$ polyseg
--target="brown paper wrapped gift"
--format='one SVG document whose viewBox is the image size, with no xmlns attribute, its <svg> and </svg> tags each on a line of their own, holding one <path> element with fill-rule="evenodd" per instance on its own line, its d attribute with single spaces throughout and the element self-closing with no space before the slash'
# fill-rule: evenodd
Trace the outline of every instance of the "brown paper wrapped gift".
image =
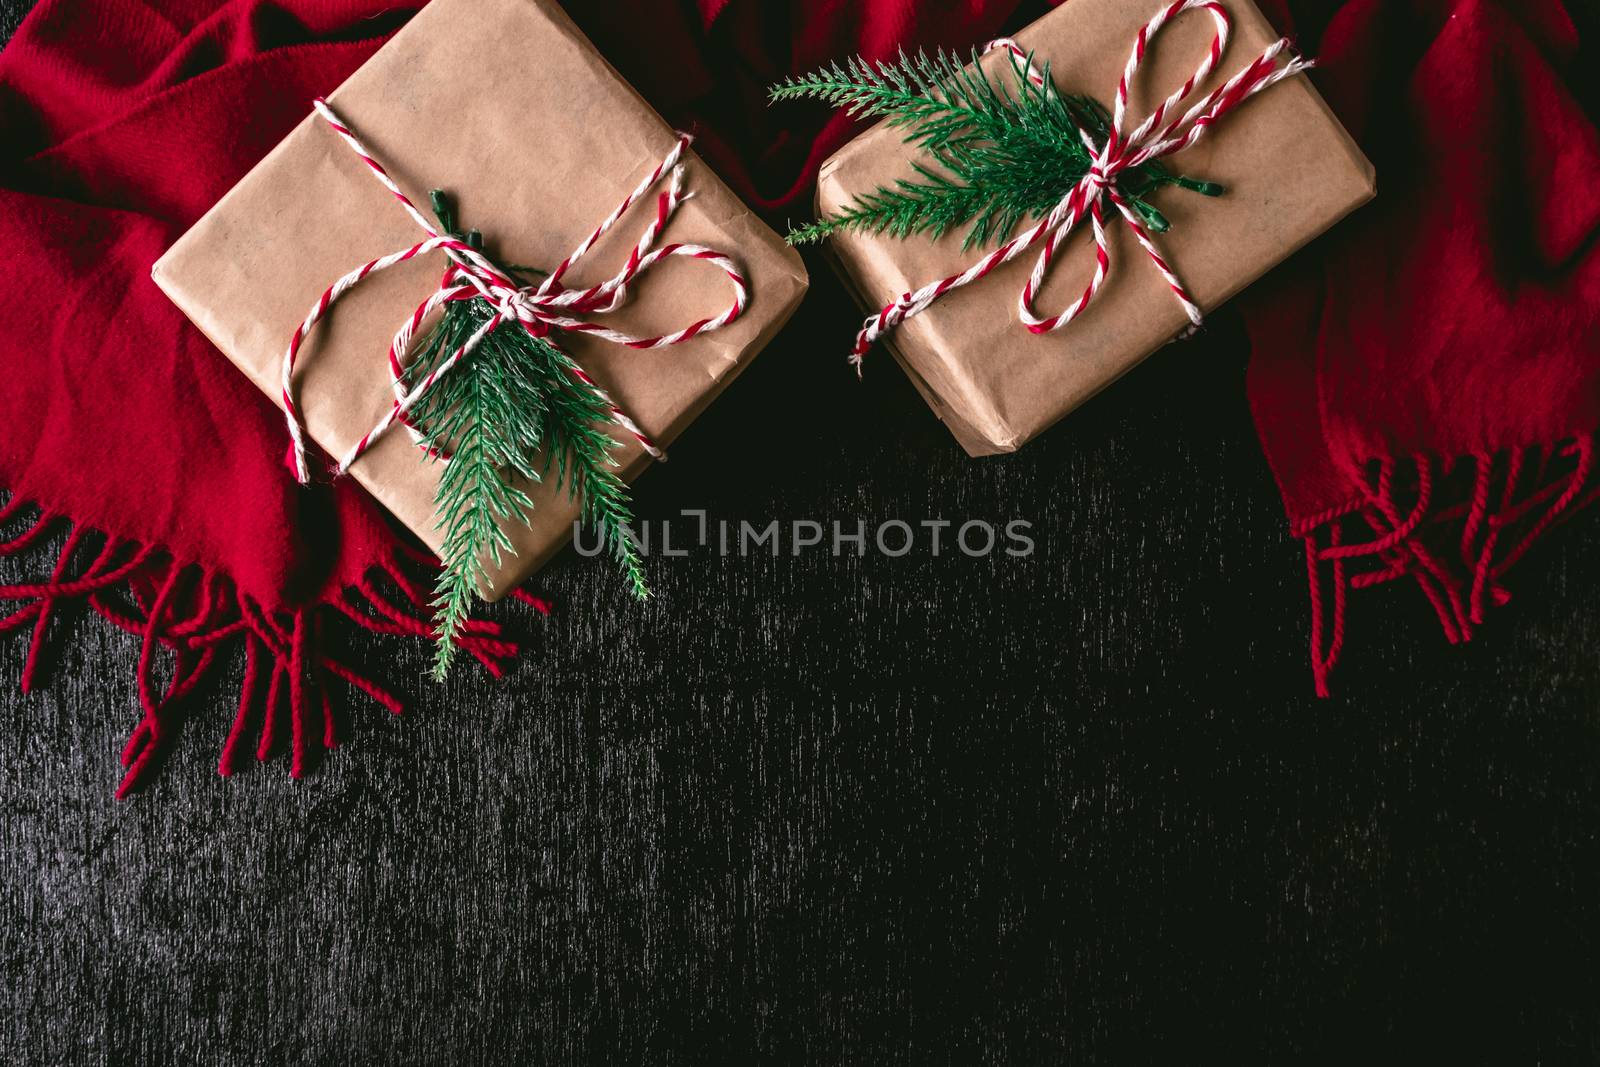
<svg viewBox="0 0 1600 1067">
<path fill-rule="evenodd" d="M 1080 318 L 1053 334 L 1035 336 L 1018 322 L 1015 304 L 1038 256 L 1028 253 L 896 327 L 883 341 L 970 455 L 1015 451 L 1187 328 L 1190 321 L 1115 210 L 1106 218 L 1113 268 L 1097 299 Z M 1174 171 L 1224 185 L 1226 193 L 1215 199 L 1168 187 L 1153 200 L 1173 226 L 1155 239 L 1202 309 L 1213 309 L 1374 195 L 1374 170 L 1304 76 L 1282 81 L 1226 116 L 1193 147 L 1165 161 Z M 1052 66 L 1052 79 L 1062 92 L 1087 94 L 1109 106 L 1135 37 L 1166 0 L 1072 0 L 1017 35 L 1018 45 Z M 938 241 L 847 233 L 829 241 L 848 282 L 871 311 L 922 285 L 968 268 L 985 250 L 962 251 L 959 234 Z M 905 131 L 881 124 L 851 142 L 822 166 L 817 213 L 829 215 L 851 205 L 856 196 L 910 176 L 921 150 L 904 143 Z M 1202 11 L 1183 15 L 1160 34 L 1131 88 L 1129 129 L 1191 75 L 1214 34 L 1214 23 Z M 1225 0 L 1235 33 L 1221 64 L 1193 99 L 1225 81 L 1279 38 L 1267 21 L 1248 0 Z M 1086 224 L 1064 245 L 1039 304 L 1042 314 L 1061 310 L 1079 296 L 1094 267 L 1093 241 Z M 982 61 L 991 76 L 1007 81 L 1009 57 L 1002 50 Z"/>
<path fill-rule="evenodd" d="M 567 255 L 673 148 L 677 135 L 598 54 L 552 0 L 434 0 L 328 99 L 413 200 L 423 206 L 432 187 L 451 193 L 465 225 L 480 229 L 500 261 L 551 266 Z M 277 402 L 284 346 L 328 284 L 361 263 L 418 242 L 422 232 L 307 102 L 308 117 L 154 265 L 156 282 L 228 357 Z M 692 196 L 677 212 L 662 239 L 720 248 L 739 262 L 750 284 L 750 306 L 733 325 L 674 347 L 643 352 L 564 332 L 554 337 L 655 441 L 668 445 L 745 366 L 791 315 L 808 284 L 802 262 L 692 153 L 685 183 Z M 385 357 L 396 328 L 437 285 L 446 260 L 436 253 L 367 279 L 343 298 L 307 342 L 296 369 L 298 400 L 312 438 L 330 455 L 344 454 L 394 402 Z M 603 324 L 635 335 L 669 332 L 721 311 L 731 298 L 726 276 L 707 264 L 680 259 L 662 262 Z M 442 543 L 433 505 L 440 469 L 397 427 L 351 468 L 351 474 L 435 552 Z M 505 526 L 515 548 L 484 593 L 492 599 L 514 588 L 567 542 L 579 507 L 565 492 L 530 486 L 535 505 L 531 528 L 511 519 Z M 633 208 L 576 269 L 567 284 L 587 286 L 616 272 L 654 211 L 654 194 Z M 630 481 L 650 462 L 634 438 L 618 430 L 616 455 Z"/>
</svg>

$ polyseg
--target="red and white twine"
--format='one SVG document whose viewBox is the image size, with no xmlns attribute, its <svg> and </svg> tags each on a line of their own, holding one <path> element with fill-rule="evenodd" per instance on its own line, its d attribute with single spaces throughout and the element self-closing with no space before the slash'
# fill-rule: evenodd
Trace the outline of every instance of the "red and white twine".
<svg viewBox="0 0 1600 1067">
<path fill-rule="evenodd" d="M 1156 14 L 1138 33 L 1117 89 L 1110 132 L 1104 145 L 1098 145 L 1085 129 L 1078 132 L 1094 160 L 1085 176 L 1044 218 L 964 271 L 905 294 L 865 322 L 849 360 L 859 369 L 865 355 L 882 334 L 926 309 L 946 294 L 980 279 L 1024 253 L 1042 246 L 1036 265 L 1020 296 L 1017 315 L 1034 335 L 1057 331 L 1081 315 L 1101 290 L 1112 268 L 1104 224 L 1104 200 L 1110 200 L 1170 287 L 1192 324 L 1199 326 L 1202 313 L 1176 273 L 1157 248 L 1148 230 L 1117 187 L 1118 178 L 1125 172 L 1191 147 L 1210 127 L 1249 98 L 1312 67 L 1312 62 L 1293 56 L 1281 67 L 1277 60 L 1291 47 L 1287 38 L 1275 42 L 1245 68 L 1179 116 L 1169 120 L 1219 64 L 1229 39 L 1232 23 L 1220 0 L 1177 0 Z M 1131 133 L 1125 133 L 1130 87 L 1148 54 L 1151 41 L 1169 21 L 1190 10 L 1206 10 L 1214 20 L 1217 32 L 1197 71 Z M 1046 316 L 1035 314 L 1034 306 L 1058 251 L 1086 216 L 1090 221 L 1096 248 L 1096 271 L 1079 299 L 1062 313 Z M 1029 63 L 1027 55 L 1010 38 L 991 42 L 988 50 L 1007 49 L 1015 62 Z M 1043 74 L 1029 64 L 1025 70 L 1030 81 L 1044 88 Z"/>
<path fill-rule="evenodd" d="M 389 350 L 387 363 L 396 399 L 380 420 L 338 462 L 334 476 L 343 475 L 381 435 L 400 422 L 438 380 L 472 352 L 492 331 L 513 320 L 538 337 L 555 330 L 586 334 L 633 349 L 657 349 L 679 344 L 734 323 L 748 306 L 748 284 L 738 265 L 723 252 L 692 243 L 654 246 L 679 206 L 693 194 L 684 191 L 681 157 L 692 139 L 683 134 L 667 157 L 538 285 L 521 286 L 468 244 L 437 231 L 324 99 L 317 99 L 314 107 L 427 235 L 425 241 L 367 263 L 339 279 L 323 293 L 293 335 L 282 363 L 282 395 L 298 478 L 303 485 L 311 480 L 304 422 L 294 398 L 293 377 L 298 355 L 308 334 L 336 300 L 366 277 L 433 251 L 444 251 L 451 261 L 437 290 L 418 306 L 397 331 Z M 726 273 L 733 287 L 733 300 L 723 312 L 671 333 L 644 337 L 622 333 L 592 321 L 592 317 L 615 311 L 627 300 L 629 286 L 658 261 L 678 256 L 708 261 Z M 495 312 L 472 336 L 408 390 L 405 383 L 405 359 L 421 323 L 450 300 L 484 299 Z M 624 267 L 610 279 L 582 290 L 563 286 L 563 277 L 670 171 L 670 187 L 659 195 L 655 215 L 632 250 Z M 605 398 L 612 420 L 634 437 L 651 456 L 662 461 L 666 455 L 590 376 L 574 364 L 570 372 Z"/>
</svg>

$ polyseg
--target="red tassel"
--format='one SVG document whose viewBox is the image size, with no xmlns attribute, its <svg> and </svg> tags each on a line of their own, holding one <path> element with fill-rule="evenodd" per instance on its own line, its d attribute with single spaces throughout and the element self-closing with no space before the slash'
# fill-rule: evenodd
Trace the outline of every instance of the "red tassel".
<svg viewBox="0 0 1600 1067">
<path fill-rule="evenodd" d="M 1341 655 L 1344 642 L 1346 619 L 1346 581 L 1344 560 L 1337 558 L 1331 561 L 1333 596 L 1331 635 L 1325 642 L 1322 580 L 1320 570 L 1321 558 L 1314 534 L 1305 538 L 1310 589 L 1312 629 L 1311 636 L 1311 650 L 1314 688 L 1318 697 L 1330 696 L 1329 679 Z M 1340 540 L 1340 528 L 1335 524 L 1330 531 L 1331 545 L 1338 547 Z"/>
<path fill-rule="evenodd" d="M 23 533 L 10 541 L 0 543 L 0 555 L 11 555 L 22 551 L 34 544 L 48 532 L 54 523 L 55 517 L 48 512 L 42 512 L 37 518 L 32 526 Z"/>
<path fill-rule="evenodd" d="M 491 622 L 477 621 L 469 624 L 456 640 L 458 647 L 474 657 L 495 678 L 504 677 L 504 669 L 500 661 L 514 658 L 521 649 L 516 643 L 497 639 L 499 627 Z M 380 591 L 369 577 L 359 584 L 359 589 L 379 613 L 414 636 L 435 641 L 436 637 L 432 622 L 421 615 L 428 607 L 425 600 L 420 602 L 413 597 L 411 603 L 413 612 L 407 612 Z M 414 589 L 409 593 L 402 584 L 402 592 L 424 596 L 421 590 Z"/>
<path fill-rule="evenodd" d="M 1429 461 L 1419 461 L 1417 466 L 1419 482 L 1418 499 L 1408 519 L 1374 541 L 1344 546 L 1334 546 L 1321 550 L 1321 558 L 1329 560 L 1354 558 L 1384 553 L 1396 547 L 1407 540 L 1428 515 L 1428 507 L 1432 492 L 1432 467 Z M 1384 461 L 1380 466 L 1377 493 L 1371 496 L 1371 501 L 1392 514 L 1392 462 Z"/>
<path fill-rule="evenodd" d="M 20 687 L 24 694 L 30 693 L 34 687 L 37 670 L 53 608 L 57 600 L 53 595 L 39 599 L 39 608 L 23 666 Z M 58 584 L 64 576 L 81 536 L 81 528 L 74 528 L 68 536 L 52 575 L 51 585 Z"/>
<path fill-rule="evenodd" d="M 256 752 L 258 761 L 266 761 L 270 756 L 274 745 L 286 671 L 284 660 L 280 656 L 275 662 L 269 683 L 262 728 Z"/>
<path fill-rule="evenodd" d="M 1585 435 L 1577 440 L 1577 465 L 1560 497 L 1543 513 L 1534 526 L 1495 569 L 1496 576 L 1503 574 L 1519 561 L 1529 548 L 1561 518 L 1582 493 L 1591 472 L 1593 457 L 1593 440 Z"/>
<path fill-rule="evenodd" d="M 36 601 L 23 607 L 4 619 L 0 619 L 0 634 L 8 633 L 31 621 L 41 609 L 41 603 Z"/>
<path fill-rule="evenodd" d="M 436 639 L 431 623 L 415 615 L 403 611 L 378 590 L 370 578 L 363 578 L 357 587 L 378 612 L 413 635 L 431 640 Z"/>
<path fill-rule="evenodd" d="M 1519 447 L 1498 453 L 1478 452 L 1461 460 L 1475 465 L 1468 495 L 1445 507 L 1436 501 L 1434 459 L 1416 458 L 1417 501 L 1403 519 L 1395 501 L 1396 460 L 1377 461 L 1375 479 L 1365 492 L 1365 507 L 1340 507 L 1296 524 L 1295 531 L 1306 543 L 1311 593 L 1313 675 L 1319 694 L 1325 693 L 1342 634 L 1329 635 L 1321 562 L 1366 564 L 1369 568 L 1334 583 L 1335 589 L 1364 588 L 1411 576 L 1433 607 L 1446 637 L 1452 643 L 1470 640 L 1484 622 L 1488 605 L 1506 605 L 1512 597 L 1500 580 L 1554 526 L 1600 497 L 1600 488 L 1589 485 L 1595 476 L 1595 441 L 1584 434 L 1551 448 Z M 1372 533 L 1368 540 L 1340 544 L 1338 533 L 1360 511 Z M 1325 526 L 1332 532 L 1325 544 L 1316 533 Z M 1336 602 L 1333 615 L 1341 618 L 1343 610 Z M 1559 472 L 1570 461 L 1570 473 Z M 1501 547 L 1512 540 L 1509 552 Z"/>
<path fill-rule="evenodd" d="M 403 714 L 404 710 L 403 702 L 388 690 L 366 675 L 361 673 L 330 657 L 324 657 L 323 665 L 326 670 L 360 691 L 387 709 L 391 714 L 398 715 Z"/>
<path fill-rule="evenodd" d="M 1460 556 L 1464 561 L 1475 557 L 1480 535 L 1487 519 L 1493 471 L 1495 464 L 1492 455 L 1480 452 L 1472 457 L 1475 471 L 1474 488 L 1460 542 Z"/>
<path fill-rule="evenodd" d="M 188 643 L 193 647 L 204 647 L 219 644 L 245 632 L 249 629 L 249 624 L 244 619 L 234 619 L 213 629 L 200 632 L 189 638 Z"/>
<path fill-rule="evenodd" d="M 116 796 L 125 798 L 148 781 L 174 736 L 177 706 L 200 688 L 235 638 L 244 645 L 245 667 L 236 712 L 217 764 L 220 775 L 236 774 L 250 724 L 261 719 L 257 757 L 264 760 L 286 739 L 291 750 L 290 774 L 298 778 L 310 770 L 319 738 L 325 751 L 340 744 L 339 709 L 331 691 L 330 679 L 339 679 L 394 714 L 403 712 L 401 699 L 373 678 L 322 652 L 316 608 L 303 608 L 280 621 L 235 589 L 224 576 L 165 557 L 157 548 L 108 538 L 79 578 L 67 577 L 89 528 L 73 527 L 47 581 L 0 585 L 0 600 L 22 601 L 0 621 L 0 634 L 32 626 L 22 672 L 23 690 L 33 690 L 41 681 L 43 653 L 55 610 L 65 600 L 82 600 L 95 614 L 141 638 L 136 674 L 141 714 L 122 751 L 126 771 Z M 370 579 L 362 584 L 375 615 L 342 600 L 333 605 L 343 617 L 373 633 L 431 639 L 426 590 L 395 561 L 382 566 L 415 611 L 411 612 L 379 592 Z M 501 627 L 491 621 L 473 620 L 462 637 L 462 646 L 497 676 L 519 646 L 500 637 Z M 59 519 L 41 512 L 24 532 L 0 544 L 0 554 L 17 553 L 39 542 Z M 155 681 L 159 651 L 172 652 L 172 676 L 162 692 Z M 0 524 L 23 512 L 26 502 L 14 497 L 0 506 Z M 321 731 L 312 718 L 320 710 Z"/>
<path fill-rule="evenodd" d="M 202 583 L 197 593 L 194 613 L 191 618 L 170 628 L 167 634 L 173 638 L 190 638 L 211 623 L 219 602 L 215 585 L 215 576 L 208 571 L 202 575 Z"/>
<path fill-rule="evenodd" d="M 291 652 L 289 664 L 292 750 L 290 775 L 297 780 L 304 776 L 306 765 L 306 623 L 306 611 L 300 610 L 295 613 L 292 633 Z"/>
<path fill-rule="evenodd" d="M 428 590 L 411 579 L 399 565 L 397 561 L 389 561 L 382 565 L 382 569 L 401 590 L 412 604 L 425 611 L 431 603 L 433 596 Z"/>
<path fill-rule="evenodd" d="M 551 615 L 553 608 L 550 602 L 534 595 L 520 587 L 513 590 L 511 594 L 513 598 L 531 606 L 540 613 L 547 616 Z"/>
<path fill-rule="evenodd" d="M 335 712 L 326 681 L 322 680 L 318 687 L 322 715 L 323 731 L 322 743 L 325 750 L 331 750 L 339 746 L 336 723 Z"/>
<path fill-rule="evenodd" d="M 130 577 L 148 564 L 155 554 L 152 548 L 144 548 L 126 563 L 109 572 L 99 575 L 93 574 L 94 566 L 82 579 L 57 583 L 37 583 L 0 586 L 0 599 L 14 599 L 49 595 L 64 598 L 83 596 L 127 582 Z M 115 553 L 103 550 L 102 561 Z"/>
<path fill-rule="evenodd" d="M 154 694 L 151 678 L 155 653 L 163 617 L 183 571 L 176 563 L 172 563 L 146 621 L 136 677 L 140 702 L 144 712 L 143 718 L 130 736 L 122 754 L 122 763 L 128 769 L 116 794 L 118 799 L 124 799 L 142 780 L 161 741 L 159 716 L 163 701 L 158 701 Z M 175 688 L 182 673 L 183 659 L 180 655 L 172 683 Z"/>
<path fill-rule="evenodd" d="M 245 667 L 237 713 L 219 759 L 218 772 L 224 776 L 231 776 L 238 768 L 238 751 L 241 740 L 257 705 L 260 652 L 259 640 L 252 634 L 247 634 L 244 640 L 245 654 Z"/>
</svg>

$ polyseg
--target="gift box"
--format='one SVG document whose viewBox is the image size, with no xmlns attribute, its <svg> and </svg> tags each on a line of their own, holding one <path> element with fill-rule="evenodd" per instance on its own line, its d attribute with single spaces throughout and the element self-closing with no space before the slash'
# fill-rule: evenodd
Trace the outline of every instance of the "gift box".
<svg viewBox="0 0 1600 1067">
<path fill-rule="evenodd" d="M 432 188 L 449 191 L 464 226 L 482 231 L 494 261 L 553 268 L 657 168 L 678 143 L 678 136 L 603 59 L 552 0 L 434 0 L 327 100 L 424 213 Z M 365 262 L 417 243 L 425 234 L 307 100 L 308 117 L 155 264 L 153 278 L 220 350 L 281 407 L 285 346 L 329 283 Z M 725 251 L 747 281 L 748 297 L 737 321 L 672 347 L 642 352 L 590 334 L 557 330 L 552 336 L 654 442 L 667 446 L 740 372 L 792 314 L 808 284 L 802 261 L 691 152 L 684 156 L 686 199 L 665 226 L 665 239 Z M 344 455 L 396 401 L 385 358 L 396 329 L 439 285 L 445 254 L 435 251 L 365 279 L 341 298 L 308 338 L 295 363 L 295 400 L 310 436 L 330 457 Z M 717 314 L 729 304 L 729 276 L 708 264 L 684 258 L 663 261 L 629 291 L 625 304 L 598 319 L 607 329 L 635 335 L 662 334 Z M 442 464 L 429 461 L 402 427 L 377 439 L 349 473 L 436 553 L 443 542 L 434 503 Z M 519 584 L 568 541 L 581 503 L 548 483 L 522 486 L 534 500 L 530 526 L 509 517 L 502 524 L 515 549 L 491 568 L 485 596 L 494 600 Z M 658 210 L 654 190 L 628 210 L 563 282 L 577 289 L 615 275 Z M 633 480 L 651 460 L 637 439 L 612 427 L 624 479 Z"/>
<path fill-rule="evenodd" d="M 1038 258 L 1026 254 L 940 299 L 886 334 L 883 341 L 966 451 L 975 456 L 1014 451 L 1191 327 L 1190 317 L 1115 209 L 1108 209 L 1105 226 L 1112 273 L 1081 316 L 1054 333 L 1033 334 L 1018 321 L 1018 299 Z M 1206 131 L 1198 142 L 1161 162 L 1175 172 L 1224 186 L 1224 194 L 1213 198 L 1168 185 L 1151 198 L 1172 227 L 1153 240 L 1201 310 L 1212 310 L 1375 195 L 1374 169 L 1305 77 L 1289 77 L 1249 99 Z M 1135 39 L 1168 0 L 1072 0 L 1019 33 L 1015 43 L 1038 64 L 1050 63 L 1051 79 L 1061 92 L 1091 96 L 1110 108 Z M 988 248 L 963 249 L 959 231 L 937 240 L 846 231 L 829 240 L 836 263 L 865 306 L 874 312 L 935 280 L 958 274 L 977 262 Z M 906 130 L 881 123 L 840 149 L 820 170 L 817 199 L 819 217 L 847 210 L 860 195 L 915 177 L 914 164 L 930 165 L 927 153 L 905 141 Z M 1159 31 L 1129 87 L 1130 129 L 1192 75 L 1216 34 L 1213 19 L 1202 9 L 1182 14 Z M 1217 69 L 1198 85 L 1194 100 L 1222 84 L 1280 39 L 1265 18 L 1247 0 L 1224 0 L 1234 31 Z M 1072 306 L 1096 269 L 1096 251 L 1087 222 L 1061 247 L 1038 299 L 1041 314 Z M 999 48 L 980 61 L 997 83 L 1009 82 L 1014 53 Z"/>
</svg>

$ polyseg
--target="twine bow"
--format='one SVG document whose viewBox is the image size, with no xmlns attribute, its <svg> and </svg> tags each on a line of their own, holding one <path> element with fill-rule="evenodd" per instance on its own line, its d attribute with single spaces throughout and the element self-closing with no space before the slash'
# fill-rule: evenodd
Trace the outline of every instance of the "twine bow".
<svg viewBox="0 0 1600 1067">
<path fill-rule="evenodd" d="M 1278 40 L 1244 69 L 1176 118 L 1168 121 L 1218 65 L 1229 41 L 1231 23 L 1226 8 L 1217 0 L 1178 0 L 1156 14 L 1138 33 L 1116 93 L 1109 135 L 1102 146 L 1082 127 L 1078 132 L 1094 161 L 1082 179 L 1044 218 L 964 271 L 905 294 L 865 322 L 850 358 L 859 373 L 865 355 L 882 334 L 927 309 L 945 294 L 976 281 L 1042 243 L 1043 248 L 1019 299 L 1018 316 L 1034 335 L 1057 331 L 1078 317 L 1095 300 L 1111 270 L 1111 257 L 1104 226 L 1104 201 L 1110 200 L 1170 287 L 1192 324 L 1199 326 L 1202 313 L 1118 187 L 1118 179 L 1126 172 L 1191 147 L 1210 127 L 1249 98 L 1313 66 L 1297 56 L 1280 67 L 1277 60 L 1291 45 L 1286 38 Z M 1169 21 L 1187 11 L 1205 9 L 1216 23 L 1216 36 L 1196 72 L 1131 133 L 1125 132 L 1130 86 L 1148 54 L 1151 41 Z M 1033 310 L 1060 246 L 1088 216 L 1096 245 L 1096 270 L 1081 297 L 1063 313 L 1042 317 Z M 1007 49 L 1015 62 L 1027 64 L 1026 74 L 1037 87 L 1045 88 L 1044 78 L 1014 41 L 1005 38 L 991 43 L 988 50 Z"/>
<path fill-rule="evenodd" d="M 408 248 L 371 261 L 340 278 L 321 295 L 291 339 L 283 361 L 282 396 L 298 481 L 311 482 L 304 421 L 294 398 L 293 373 L 302 342 L 338 298 L 368 276 L 439 249 L 452 260 L 437 290 L 421 303 L 395 334 L 387 356 L 395 400 L 383 416 L 338 462 L 334 477 L 342 475 L 397 421 L 407 425 L 416 441 L 422 437 L 405 417 L 435 383 L 466 357 L 493 331 L 511 320 L 539 338 L 555 330 L 587 334 L 634 349 L 656 349 L 676 345 L 731 324 L 743 314 L 748 302 L 748 284 L 736 263 L 722 252 L 695 244 L 654 245 L 680 205 L 693 194 L 684 191 L 684 169 L 680 161 L 692 138 L 682 134 L 670 153 L 577 248 L 537 285 L 521 285 L 466 242 L 438 232 L 326 102 L 319 98 L 313 106 L 428 236 Z M 642 337 L 621 333 L 594 322 L 593 317 L 613 312 L 627 300 L 629 286 L 658 261 L 679 256 L 709 261 L 729 275 L 735 295 L 725 311 L 669 334 Z M 415 334 L 428 316 L 449 301 L 483 299 L 495 312 L 478 330 L 409 390 L 405 381 L 405 358 Z M 659 195 L 655 216 L 640 237 L 623 268 L 611 278 L 586 289 L 566 289 L 561 280 L 635 204 L 671 172 L 669 188 Z M 590 376 L 574 365 L 570 372 L 602 396 L 613 421 L 633 436 L 653 458 L 664 461 L 666 455 Z"/>
</svg>

